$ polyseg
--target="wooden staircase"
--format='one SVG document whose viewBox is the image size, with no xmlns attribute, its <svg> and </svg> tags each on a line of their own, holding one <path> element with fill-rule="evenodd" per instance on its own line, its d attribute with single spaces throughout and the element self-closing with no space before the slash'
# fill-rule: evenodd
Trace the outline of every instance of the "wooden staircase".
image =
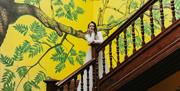
<svg viewBox="0 0 180 91">
<path fill-rule="evenodd" d="M 100 91 L 144 91 L 149 87 L 153 85 L 153 83 L 156 84 L 151 80 L 157 80 L 161 79 L 161 81 L 165 75 L 165 77 L 180 70 L 180 24 L 180 20 L 179 20 L 158 36 L 151 42 L 150 42 L 141 49 L 135 54 L 130 57 L 123 63 L 102 79 L 100 81 Z"/>
<path fill-rule="evenodd" d="M 163 5 L 162 0 L 150 0 L 144 5 L 135 13 L 121 26 L 108 38 L 101 44 L 92 44 L 92 57 L 93 59 L 89 61 L 76 71 L 63 80 L 61 81 L 45 81 L 47 84 L 47 91 L 77 91 L 78 81 L 80 81 L 76 78 L 80 75 L 81 79 L 83 79 L 84 70 L 87 70 L 87 75 L 89 75 L 89 67 L 92 66 L 93 68 L 93 87 L 94 88 L 89 88 L 89 77 L 87 77 L 87 83 L 80 82 L 81 87 L 87 84 L 87 89 L 80 88 L 83 91 L 91 91 L 90 89 L 94 91 L 143 91 L 147 89 L 163 79 L 176 72 L 180 70 L 180 19 L 176 19 L 175 13 L 174 0 L 169 0 L 172 13 L 172 22 L 169 26 L 165 26 L 164 21 L 164 16 Z M 154 22 L 158 20 L 153 19 L 153 5 L 158 2 L 159 4 L 160 19 L 159 20 L 161 29 L 161 33 L 157 35 L 154 32 L 156 31 L 154 27 L 155 27 Z M 144 24 L 145 20 L 144 18 L 145 12 L 149 12 L 149 18 L 151 34 L 151 39 L 149 42 L 145 41 L 145 26 Z M 135 26 L 137 21 L 140 21 L 141 40 L 141 48 L 137 48 L 136 41 L 136 37 L 137 35 L 135 31 Z M 103 61 L 103 76 L 100 80 L 98 76 L 98 69 L 98 61 Z M 109 68 L 110 72 L 105 74 L 105 59 L 110 62 Z M 128 45 L 127 36 L 127 32 L 131 31 L 132 43 Z M 101 50 L 103 52 L 103 56 L 102 60 L 98 60 L 98 54 Z M 132 46 L 133 48 L 132 52 L 127 51 L 128 46 Z M 115 55 L 116 61 L 115 67 L 112 65 L 114 57 Z M 123 48 L 119 47 L 119 41 L 123 42 Z M 120 50 L 124 48 L 124 55 L 120 55 Z M 105 50 L 108 50 L 109 55 L 105 55 Z M 115 40 L 116 45 L 112 44 Z M 116 52 L 116 55 L 112 54 Z M 123 63 L 121 61 L 124 59 Z M 112 49 L 116 48 L 116 50 Z"/>
</svg>

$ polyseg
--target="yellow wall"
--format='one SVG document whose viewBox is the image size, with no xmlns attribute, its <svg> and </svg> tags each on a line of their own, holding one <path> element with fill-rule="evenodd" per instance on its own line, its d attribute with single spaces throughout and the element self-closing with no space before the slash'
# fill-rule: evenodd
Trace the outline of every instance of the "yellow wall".
<svg viewBox="0 0 180 91">
<path fill-rule="evenodd" d="M 60 18 L 55 17 L 55 20 L 59 22 L 60 23 L 73 27 L 75 29 L 79 30 L 86 31 L 88 23 L 93 20 L 97 23 L 99 18 L 99 8 L 103 9 L 103 2 L 105 1 L 109 1 L 107 5 L 110 7 L 105 10 L 105 12 L 101 18 L 103 18 L 103 24 L 106 24 L 110 21 L 108 20 L 110 16 L 114 16 L 114 19 L 117 20 L 126 19 L 136 11 L 141 5 L 143 0 L 133 0 L 136 2 L 137 6 L 136 8 L 130 10 L 131 13 L 128 12 L 128 7 L 130 3 L 130 0 L 78 0 L 74 0 L 76 6 L 78 6 L 84 9 L 84 13 L 78 15 L 78 20 L 76 21 L 72 21 L 64 17 L 60 17 Z M 81 65 L 76 62 L 75 61 L 75 65 L 71 65 L 68 61 L 66 62 L 65 63 L 66 67 L 60 72 L 55 73 L 55 68 L 58 63 L 56 60 L 56 62 L 51 59 L 52 54 L 55 53 L 55 50 L 52 50 L 46 54 L 44 58 L 40 61 L 40 65 L 37 65 L 32 68 L 25 77 L 20 84 L 21 85 L 17 88 L 17 85 L 20 81 L 20 79 L 16 71 L 18 67 L 25 66 L 31 66 L 35 64 L 49 48 L 49 47 L 45 45 L 46 46 L 43 46 L 44 51 L 32 58 L 29 58 L 27 54 L 23 55 L 24 59 L 21 61 L 16 61 L 13 66 L 7 67 L 4 64 L 0 63 L 0 77 L 2 78 L 3 75 L 5 71 L 4 69 L 9 69 L 13 72 L 14 72 L 16 76 L 14 80 L 16 83 L 15 90 L 16 88 L 18 89 L 15 91 L 23 91 L 23 86 L 25 82 L 29 80 L 33 80 L 36 75 L 39 71 L 43 71 L 46 75 L 47 76 L 54 79 L 62 79 L 64 78 L 77 69 L 81 66 Z M 22 44 L 24 40 L 29 40 L 30 36 L 28 35 L 24 36 L 15 30 L 14 25 L 19 24 L 31 25 L 33 21 L 37 21 L 40 22 L 35 18 L 29 15 L 25 15 L 20 17 L 17 21 L 9 26 L 7 34 L 2 46 L 0 48 L 0 53 L 9 57 L 12 57 L 15 51 L 17 46 Z M 74 37 L 75 36 L 68 35 L 67 39 L 71 41 L 74 45 L 74 49 L 78 51 L 82 51 L 86 52 L 88 48 L 88 44 L 85 40 Z M 52 0 L 41 0 L 40 5 L 41 9 L 45 12 L 45 14 L 52 18 L 52 12 L 50 6 L 50 1 Z M 32 91 L 45 91 L 45 84 L 42 82 L 39 83 L 40 89 L 32 88 Z M 63 47 L 64 47 L 66 52 L 70 50 L 71 45 L 66 41 L 63 43 Z M 48 34 L 54 30 L 48 29 L 50 28 L 45 28 L 45 30 Z M 59 0 L 62 1 L 66 4 L 70 2 L 72 0 Z M 115 26 L 110 32 L 110 34 L 118 28 L 118 26 Z M 23 0 L 14 0 L 19 3 L 23 3 L 25 1 Z M 115 48 L 117 47 L 113 47 L 113 55 L 116 55 L 116 51 Z M 129 56 L 132 52 L 132 46 L 129 50 L 128 54 Z M 148 35 L 145 42 L 149 41 L 150 37 Z M 0 89 L 3 88 L 3 83 L 0 83 Z M 115 9 L 113 8 L 119 9 L 120 13 L 112 9 Z M 121 62 L 123 62 L 124 58 L 120 56 Z M 113 65 L 116 66 L 115 61 L 113 61 Z M 150 19 L 147 17 L 145 17 L 145 20 Z M 115 40 L 112 45 L 115 46 Z M 137 30 L 136 33 L 140 32 L 141 31 Z M 33 42 L 32 40 L 29 42 Z M 59 44 L 60 40 L 58 40 Z M 107 55 L 108 51 L 106 51 Z M 123 56 L 122 53 L 121 56 Z"/>
</svg>

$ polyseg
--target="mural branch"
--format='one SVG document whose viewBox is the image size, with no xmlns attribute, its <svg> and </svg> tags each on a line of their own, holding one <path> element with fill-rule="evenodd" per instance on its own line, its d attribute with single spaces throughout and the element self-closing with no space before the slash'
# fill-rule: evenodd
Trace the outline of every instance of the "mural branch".
<svg viewBox="0 0 180 91">
<path fill-rule="evenodd" d="M 11 23 L 13 23 L 20 17 L 24 15 L 31 15 L 35 17 L 44 25 L 48 28 L 52 28 L 51 29 L 56 31 L 59 36 L 62 36 L 63 32 L 66 33 L 67 33 L 74 36 L 79 38 L 83 38 L 84 40 L 84 37 L 85 33 L 81 30 L 77 30 L 71 27 L 72 26 L 67 26 L 58 22 L 55 20 L 47 16 L 43 11 L 38 8 L 34 6 L 20 3 L 9 2 L 10 0 L 4 1 L 6 0 L 0 0 L 0 6 L 1 10 L 0 8 L 1 15 L 0 17 L 2 18 L 1 21 L 2 23 L 0 24 L 4 26 L 2 28 L 1 32 L 2 31 L 0 36 L 0 40 L 1 40 L 0 44 L 1 46 L 7 32 L 8 25 Z M 11 5 L 13 6 L 10 7 L 6 7 L 10 5 Z M 13 4 L 10 4 L 11 3 Z"/>
</svg>

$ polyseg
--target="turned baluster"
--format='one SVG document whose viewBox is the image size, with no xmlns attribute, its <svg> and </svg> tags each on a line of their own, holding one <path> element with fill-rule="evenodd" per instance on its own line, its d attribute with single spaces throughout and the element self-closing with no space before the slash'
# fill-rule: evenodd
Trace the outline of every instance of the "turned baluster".
<svg viewBox="0 0 180 91">
<path fill-rule="evenodd" d="M 64 91 L 64 86 L 62 86 L 61 88 L 60 86 L 60 91 Z"/>
<path fill-rule="evenodd" d="M 162 0 L 159 0 L 160 6 L 160 13 L 161 25 L 161 30 L 164 31 L 165 30 L 164 21 L 164 16 L 163 5 Z"/>
<path fill-rule="evenodd" d="M 77 76 L 75 76 L 74 79 L 74 91 L 77 91 L 77 85 L 76 84 L 77 80 Z"/>
<path fill-rule="evenodd" d="M 125 54 L 125 58 L 126 60 L 128 56 L 127 53 L 127 42 L 126 33 L 127 29 L 125 29 L 124 32 L 124 48 Z"/>
<path fill-rule="evenodd" d="M 171 0 L 170 4 L 171 3 L 172 16 L 172 23 L 174 23 L 176 21 L 175 12 L 174 0 Z"/>
<path fill-rule="evenodd" d="M 96 48 L 98 45 L 99 44 L 91 44 L 92 48 L 92 58 L 95 58 L 96 59 L 94 64 L 93 65 L 93 91 L 98 91 L 98 79 L 99 81 L 98 70 L 99 66 L 98 65 L 98 54 Z"/>
<path fill-rule="evenodd" d="M 112 67 L 112 42 L 110 42 L 109 45 L 109 53 L 110 65 L 110 70 L 111 72 L 113 68 Z"/>
<path fill-rule="evenodd" d="M 103 75 L 104 77 L 106 73 L 105 72 L 105 49 L 104 47 L 102 51 L 103 53 L 103 58 L 102 56 L 103 64 Z"/>
<path fill-rule="evenodd" d="M 119 50 L 119 34 L 116 38 L 116 47 L 117 51 L 116 49 L 117 55 L 117 65 L 120 65 L 120 61 Z"/>
<path fill-rule="evenodd" d="M 140 17 L 141 21 L 141 28 L 142 40 L 142 45 L 143 47 L 145 43 L 144 30 L 144 21 L 143 20 L 144 16 L 143 13 Z"/>
<path fill-rule="evenodd" d="M 85 90 L 84 89 L 84 88 L 83 85 L 84 87 L 83 77 L 84 71 L 82 71 L 81 74 L 81 91 Z"/>
<path fill-rule="evenodd" d="M 90 88 L 88 87 L 90 86 L 89 79 L 90 81 L 89 76 L 89 66 L 87 69 L 87 91 L 89 91 Z"/>
<path fill-rule="evenodd" d="M 136 49 L 135 37 L 135 33 L 134 22 L 133 22 L 131 26 L 132 26 L 132 34 L 133 46 L 133 53 L 135 53 Z"/>
<path fill-rule="evenodd" d="M 67 84 L 68 88 L 68 91 L 70 91 L 70 86 L 71 82 L 70 80 Z"/>
<path fill-rule="evenodd" d="M 153 18 L 153 14 L 152 10 L 153 6 L 150 6 L 150 11 L 149 9 L 150 13 L 150 20 L 151 32 L 151 38 L 152 40 L 155 36 L 154 33 L 154 25 Z"/>
</svg>

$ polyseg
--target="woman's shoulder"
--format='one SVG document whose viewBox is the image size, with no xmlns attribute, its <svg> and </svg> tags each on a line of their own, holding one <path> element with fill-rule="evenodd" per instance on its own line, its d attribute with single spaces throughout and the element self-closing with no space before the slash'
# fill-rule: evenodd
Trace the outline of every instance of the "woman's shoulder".
<svg viewBox="0 0 180 91">
<path fill-rule="evenodd" d="M 102 32 L 100 31 L 98 31 L 97 34 L 102 34 Z"/>
</svg>

